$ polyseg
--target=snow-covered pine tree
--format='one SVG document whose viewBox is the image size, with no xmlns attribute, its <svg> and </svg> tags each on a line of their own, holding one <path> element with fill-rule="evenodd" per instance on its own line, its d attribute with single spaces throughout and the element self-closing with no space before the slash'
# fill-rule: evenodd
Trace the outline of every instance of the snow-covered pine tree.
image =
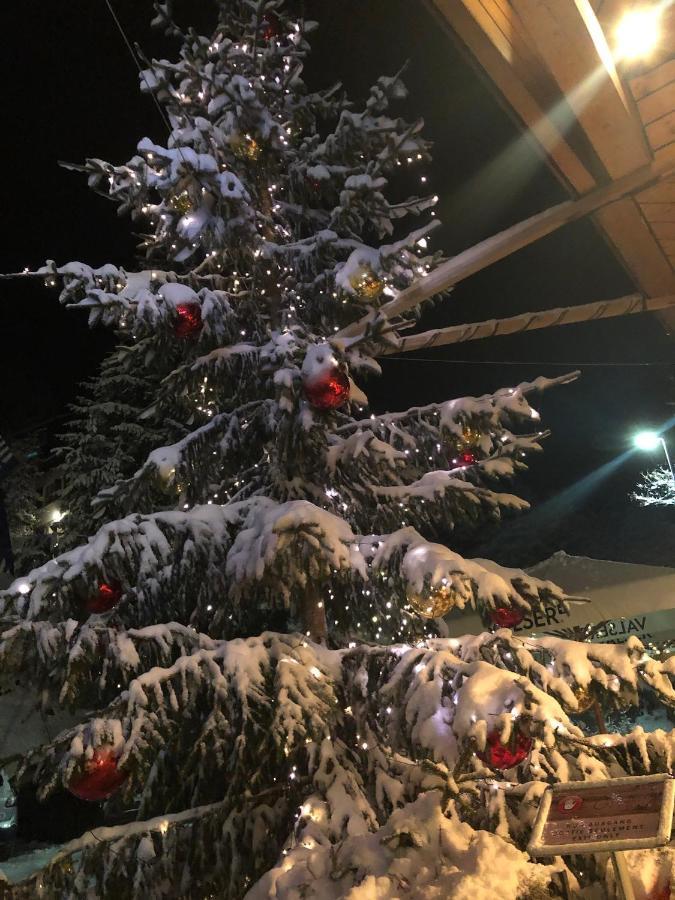
<svg viewBox="0 0 675 900">
<path fill-rule="evenodd" d="M 165 108 L 171 132 L 163 144 L 141 139 L 137 154 L 123 167 L 91 159 L 86 166 L 93 187 L 105 188 L 133 218 L 146 221 L 144 270 L 49 264 L 41 274 L 62 284 L 61 300 L 170 354 L 179 341 L 183 361 L 160 380 L 143 418 L 154 423 L 166 416 L 192 427 L 177 442 L 152 449 L 134 473 L 98 493 L 109 520 L 85 543 L 18 579 L 3 596 L 0 676 L 7 683 L 20 679 L 42 696 L 82 711 L 82 723 L 26 757 L 16 779 L 36 784 L 44 795 L 62 786 L 134 821 L 85 836 L 62 849 L 44 871 L 4 893 L 16 897 L 350 898 L 563 896 L 563 875 L 576 891 L 605 877 L 594 858 L 534 864 L 523 852 L 539 799 L 548 782 L 670 770 L 673 733 L 586 736 L 576 717 L 592 703 L 630 704 L 642 687 L 664 704 L 674 703 L 673 663 L 650 660 L 637 640 L 620 647 L 517 638 L 508 629 L 457 640 L 443 637 L 442 613 L 474 604 L 492 624 L 514 622 L 528 610 L 567 600 L 556 586 L 483 560 L 470 560 L 431 540 L 441 531 L 461 533 L 525 505 L 493 484 L 518 472 L 542 436 L 528 398 L 547 381 L 372 417 L 358 382 L 378 371 L 377 356 L 405 323 L 380 314 L 383 301 L 433 268 L 435 257 L 425 251 L 435 198 L 396 198 L 398 169 L 428 158 L 420 123 L 407 124 L 388 111 L 405 92 L 399 77 L 381 78 L 361 103 L 349 103 L 339 87 L 310 93 L 300 78 L 312 24 L 291 16 L 281 0 L 219 0 L 215 28 L 208 37 L 177 26 L 166 3 L 157 6 L 156 24 L 181 43 L 177 59 L 148 62 L 140 82 Z M 365 333 L 347 340 L 335 336 L 342 326 L 368 316 Z"/>
<path fill-rule="evenodd" d="M 44 486 L 46 475 L 45 454 L 43 450 L 46 435 L 38 430 L 11 442 L 15 464 L 11 471 L 1 482 L 2 498 L 7 514 L 7 522 L 14 559 L 14 570 L 20 572 L 43 563 L 53 555 L 54 536 L 50 533 L 49 523 L 44 521 Z"/>
<path fill-rule="evenodd" d="M 640 480 L 631 496 L 640 506 L 666 506 L 675 505 L 675 482 L 670 468 L 664 467 L 658 467 L 642 473 Z"/>
<path fill-rule="evenodd" d="M 104 359 L 99 373 L 84 385 L 82 396 L 70 408 L 71 416 L 54 452 L 54 456 L 58 462 L 59 490 L 53 499 L 65 514 L 61 524 L 60 546 L 67 550 L 87 540 L 105 514 L 105 502 L 98 494 L 119 481 L 131 476 L 142 459 L 156 446 L 173 441 L 190 433 L 191 411 L 184 422 L 177 421 L 181 414 L 178 404 L 174 412 L 175 418 L 169 416 L 153 420 L 143 414 L 156 394 L 160 381 L 176 367 L 170 364 L 183 358 L 175 353 L 169 355 L 154 334 L 130 344 L 126 335 L 122 332 L 119 346 Z M 155 344 L 160 344 L 160 353 L 152 352 Z"/>
</svg>

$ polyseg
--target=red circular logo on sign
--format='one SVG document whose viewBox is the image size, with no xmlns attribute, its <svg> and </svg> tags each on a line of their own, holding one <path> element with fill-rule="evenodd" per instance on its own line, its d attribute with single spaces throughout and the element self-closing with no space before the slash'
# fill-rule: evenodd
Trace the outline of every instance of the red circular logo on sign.
<svg viewBox="0 0 675 900">
<path fill-rule="evenodd" d="M 557 806 L 558 811 L 562 813 L 566 813 L 570 814 L 578 810 L 582 805 L 583 801 L 581 797 L 577 795 L 571 795 L 563 798 L 558 801 Z"/>
</svg>

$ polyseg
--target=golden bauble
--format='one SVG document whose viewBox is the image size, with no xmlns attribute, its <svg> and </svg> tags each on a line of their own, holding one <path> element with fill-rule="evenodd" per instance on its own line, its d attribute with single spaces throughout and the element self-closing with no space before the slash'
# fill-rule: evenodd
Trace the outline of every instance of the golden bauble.
<svg viewBox="0 0 675 900">
<path fill-rule="evenodd" d="M 191 196 L 187 190 L 183 190 L 169 198 L 169 206 L 183 216 L 192 211 L 194 207 Z"/>
<path fill-rule="evenodd" d="M 457 599 L 457 592 L 450 585 L 440 585 L 419 592 L 410 588 L 407 595 L 407 599 L 410 606 L 415 612 L 423 617 L 432 619 L 442 617 L 455 607 Z"/>
<path fill-rule="evenodd" d="M 230 145 L 235 155 L 241 159 L 247 159 L 255 162 L 261 155 L 262 149 L 261 145 L 253 138 L 249 135 L 238 135 L 230 141 Z"/>
<path fill-rule="evenodd" d="M 482 432 L 478 429 L 471 426 L 463 426 L 462 433 L 461 444 L 462 448 L 467 447 L 477 447 L 480 443 L 482 439 Z"/>
<path fill-rule="evenodd" d="M 359 266 L 357 270 L 352 274 L 349 280 L 352 288 L 358 296 L 367 299 L 374 299 L 382 293 L 384 286 L 384 282 L 374 271 L 370 266 L 365 264 Z"/>
<path fill-rule="evenodd" d="M 570 712 L 572 713 L 581 714 L 587 712 L 593 705 L 595 699 L 589 686 L 583 687 L 578 685 L 572 690 L 577 701 L 577 705 L 576 709 L 570 707 Z"/>
</svg>

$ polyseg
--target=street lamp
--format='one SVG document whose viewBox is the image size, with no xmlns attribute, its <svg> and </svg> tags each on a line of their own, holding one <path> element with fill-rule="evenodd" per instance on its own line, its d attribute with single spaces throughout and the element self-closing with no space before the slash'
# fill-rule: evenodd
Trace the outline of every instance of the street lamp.
<svg viewBox="0 0 675 900">
<path fill-rule="evenodd" d="M 635 447 L 640 450 L 649 452 L 653 451 L 660 445 L 662 446 L 674 486 L 675 484 L 675 475 L 665 440 L 661 435 L 654 431 L 646 430 L 636 434 L 633 440 Z"/>
<path fill-rule="evenodd" d="M 626 13 L 619 22 L 615 32 L 615 41 L 614 56 L 618 60 L 634 61 L 638 59 L 648 57 L 658 44 L 660 36 L 660 30 L 661 4 L 651 6 L 646 6 L 635 8 Z"/>
<path fill-rule="evenodd" d="M 656 432 L 652 431 L 643 431 L 636 434 L 634 438 L 634 444 L 636 448 L 645 451 L 654 451 L 662 440 Z"/>
</svg>

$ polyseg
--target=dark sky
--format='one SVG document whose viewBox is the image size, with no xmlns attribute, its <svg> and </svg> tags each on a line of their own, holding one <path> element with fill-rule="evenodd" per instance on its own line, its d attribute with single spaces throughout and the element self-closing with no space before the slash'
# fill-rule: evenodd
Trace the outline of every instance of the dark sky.
<svg viewBox="0 0 675 900">
<path fill-rule="evenodd" d="M 618 363 L 622 366 L 581 365 L 583 377 L 577 384 L 551 392 L 538 404 L 553 435 L 518 489 L 545 505 L 506 538 L 509 552 L 520 561 L 562 546 L 575 552 L 675 565 L 675 538 L 670 513 L 637 510 L 625 497 L 645 461 L 633 455 L 606 478 L 592 474 L 625 451 L 628 437 L 639 424 L 658 424 L 670 416 L 672 345 L 655 317 L 639 316 L 472 343 L 421 354 L 426 359 L 387 360 L 384 379 L 366 386 L 375 406 L 393 408 L 483 392 L 541 375 L 555 375 L 584 363 Z M 2 159 L 5 236 L 0 249 L 0 272 L 18 271 L 46 260 L 132 264 L 134 243 L 127 220 L 118 218 L 114 205 L 88 191 L 81 176 L 59 168 L 56 160 L 80 161 L 91 155 L 123 163 L 144 134 L 162 140 L 165 130 L 152 103 L 139 95 L 137 74 L 103 0 L 58 3 L 58 13 L 45 18 L 43 2 L 26 0 L 1 6 L 4 134 Z M 407 59 L 410 96 L 401 113 L 425 119 L 427 136 L 435 143 L 434 163 L 427 173 L 431 187 L 441 196 L 439 215 L 445 224 L 433 244 L 450 256 L 499 230 L 565 198 L 562 188 L 451 40 L 420 2 L 399 0 L 305 0 L 306 15 L 322 23 L 313 41 L 316 50 L 304 73 L 311 87 L 326 86 L 339 77 L 355 96 L 381 74 L 395 72 Z M 0 393 L 0 433 L 12 434 L 63 412 L 79 380 L 93 373 L 110 339 L 104 332 L 89 332 L 82 314 L 59 309 L 55 293 L 29 283 L 2 282 L 0 344 L 3 389 Z M 614 297 L 630 292 L 633 285 L 589 220 L 570 225 L 457 286 L 451 298 L 425 317 L 425 324 L 462 322 Z M 149 54 L 171 55 L 161 37 L 149 30 L 150 0 L 112 0 L 132 41 L 138 41 Z M 199 3 L 202 20 L 209 3 Z"/>
</svg>

